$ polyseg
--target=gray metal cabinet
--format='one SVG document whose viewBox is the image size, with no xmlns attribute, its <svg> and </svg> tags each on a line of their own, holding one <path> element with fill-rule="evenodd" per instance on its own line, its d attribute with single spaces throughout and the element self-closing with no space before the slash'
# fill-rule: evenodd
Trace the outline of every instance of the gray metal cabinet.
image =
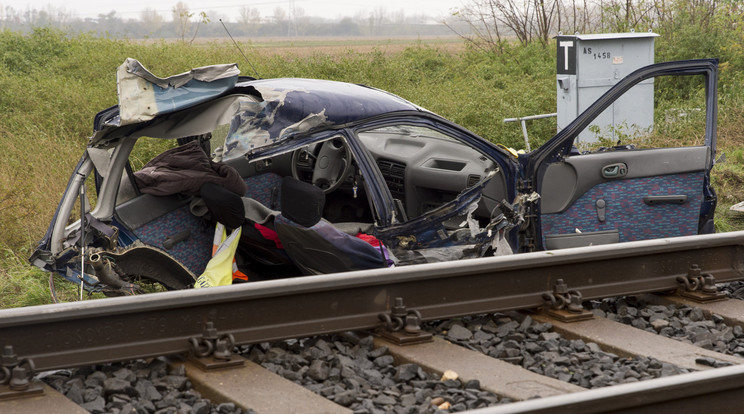
<svg viewBox="0 0 744 414">
<path fill-rule="evenodd" d="M 617 82 L 638 68 L 654 63 L 654 38 L 659 35 L 650 32 L 644 33 L 625 33 L 561 35 L 557 37 L 557 124 L 559 132 Z M 590 143 L 598 141 L 600 137 L 616 140 L 624 134 L 632 134 L 653 128 L 654 100 L 654 91 L 653 80 L 647 80 L 637 85 L 598 117 L 595 123 L 578 136 L 579 143 Z"/>
</svg>

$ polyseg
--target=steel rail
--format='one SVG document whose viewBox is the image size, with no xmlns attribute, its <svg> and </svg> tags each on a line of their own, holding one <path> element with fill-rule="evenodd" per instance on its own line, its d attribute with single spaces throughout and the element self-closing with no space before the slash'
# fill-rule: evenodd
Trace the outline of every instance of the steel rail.
<svg viewBox="0 0 744 414">
<path fill-rule="evenodd" d="M 257 283 L 11 309 L 0 311 L 0 346 L 12 345 L 18 357 L 32 359 L 37 371 L 185 352 L 189 350 L 189 338 L 200 337 L 207 322 L 212 322 L 219 334 L 232 334 L 237 344 L 252 343 L 343 331 L 375 328 L 380 325 L 379 314 L 389 312 L 399 296 L 408 308 L 418 310 L 425 320 L 540 306 L 544 304 L 543 294 L 551 291 L 557 279 L 563 279 L 570 289 L 578 290 L 587 299 L 676 289 L 678 276 L 685 276 L 693 263 L 720 282 L 744 279 L 744 231 L 711 235 L 692 236 L 543 252 L 402 267 L 382 270 L 343 273 Z"/>
<path fill-rule="evenodd" d="M 735 366 L 678 375 L 640 382 L 617 385 L 570 394 L 548 397 L 470 411 L 473 414 L 553 414 L 561 413 L 582 414 L 604 413 L 642 414 L 668 414 L 718 412 L 722 413 L 740 412 L 741 398 L 744 387 L 744 364 Z"/>
</svg>

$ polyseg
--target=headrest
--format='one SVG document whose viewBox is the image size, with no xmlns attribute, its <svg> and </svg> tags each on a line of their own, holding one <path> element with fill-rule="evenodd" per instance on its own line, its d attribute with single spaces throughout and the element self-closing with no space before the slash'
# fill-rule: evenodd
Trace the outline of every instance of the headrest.
<svg viewBox="0 0 744 414">
<path fill-rule="evenodd" d="M 309 183 L 301 181 L 289 176 L 283 178 L 281 190 L 281 212 L 283 216 L 292 221 L 305 227 L 310 227 L 318 223 L 322 217 L 325 201 L 325 193 L 319 188 Z"/>
<path fill-rule="evenodd" d="M 234 229 L 240 227 L 245 220 L 245 214 L 244 205 L 241 197 L 233 192 L 213 182 L 208 182 L 203 184 L 200 190 L 200 195 L 204 201 L 214 220 L 224 224 L 227 228 Z"/>
</svg>

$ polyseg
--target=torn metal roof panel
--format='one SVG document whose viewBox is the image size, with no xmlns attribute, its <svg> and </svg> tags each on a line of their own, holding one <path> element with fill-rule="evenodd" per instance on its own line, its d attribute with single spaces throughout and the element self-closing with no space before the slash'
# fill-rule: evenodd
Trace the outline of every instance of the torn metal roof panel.
<svg viewBox="0 0 744 414">
<path fill-rule="evenodd" d="M 120 125 L 124 125 L 151 120 L 158 115 L 172 112 L 190 107 L 220 95 L 235 86 L 240 72 L 236 64 L 227 64 L 207 66 L 193 69 L 187 72 L 165 78 L 160 78 L 151 73 L 138 61 L 128 57 L 117 69 L 117 81 L 120 115 Z"/>
</svg>

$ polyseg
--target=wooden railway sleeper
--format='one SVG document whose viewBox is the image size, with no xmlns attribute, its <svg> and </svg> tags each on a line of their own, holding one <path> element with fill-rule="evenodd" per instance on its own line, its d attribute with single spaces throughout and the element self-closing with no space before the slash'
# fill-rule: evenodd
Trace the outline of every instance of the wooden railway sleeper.
<svg viewBox="0 0 744 414">
<path fill-rule="evenodd" d="M 396 297 L 394 305 L 389 313 L 379 313 L 378 317 L 382 323 L 375 333 L 401 346 L 429 342 L 433 340 L 431 333 L 423 331 L 420 327 L 422 319 L 421 313 L 417 310 L 411 309 L 407 309 L 403 302 L 403 297 Z"/>
<path fill-rule="evenodd" d="M 726 294 L 718 289 L 715 278 L 711 273 L 704 273 L 698 264 L 691 264 L 690 268 L 686 276 L 678 276 L 676 279 L 678 283 L 679 287 L 678 291 L 680 296 L 691 299 L 697 302 L 701 303 L 726 300 Z"/>
<path fill-rule="evenodd" d="M 594 315 L 582 307 L 582 295 L 579 290 L 569 289 L 563 279 L 557 279 L 552 292 L 543 293 L 542 297 L 546 304 L 545 313 L 552 317 L 565 322 L 573 322 L 591 319 Z"/>
<path fill-rule="evenodd" d="M 210 370 L 240 366 L 244 365 L 245 361 L 243 357 L 233 354 L 232 351 L 235 345 L 235 340 L 232 334 L 229 333 L 219 334 L 212 321 L 206 323 L 201 337 L 193 337 L 189 338 L 190 352 L 190 356 L 197 366 L 204 370 Z"/>
<path fill-rule="evenodd" d="M 35 370 L 35 366 L 32 359 L 27 358 L 19 359 L 11 345 L 6 345 L 2 351 L 0 367 L 0 400 L 21 398 L 43 394 L 43 387 L 40 381 L 34 380 Z"/>
</svg>

